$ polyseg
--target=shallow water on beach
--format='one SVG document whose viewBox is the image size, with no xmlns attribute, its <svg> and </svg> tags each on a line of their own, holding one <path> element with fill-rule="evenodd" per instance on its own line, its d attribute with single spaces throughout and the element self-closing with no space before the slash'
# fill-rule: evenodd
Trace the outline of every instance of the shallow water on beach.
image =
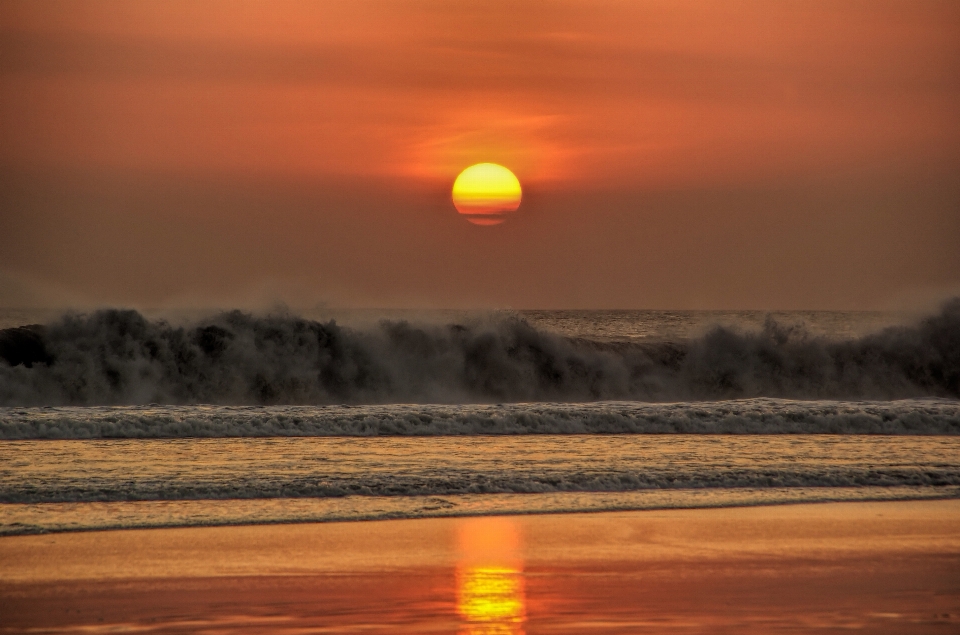
<svg viewBox="0 0 960 635">
<path fill-rule="evenodd" d="M 960 436 L 778 435 L 555 435 L 436 437 L 86 440 L 8 441 L 0 445 L 0 534 L 82 529 L 349 520 L 516 513 L 534 513 L 773 504 L 839 500 L 893 500 L 960 497 Z"/>
<path fill-rule="evenodd" d="M 920 500 L 960 498 L 960 486 L 894 486 L 890 487 L 814 487 L 644 490 L 619 492 L 564 492 L 525 494 L 461 494 L 442 496 L 349 496 L 330 498 L 295 498 L 133 501 L 70 503 L 0 504 L 0 536 L 69 531 L 172 527 L 244 525 L 316 522 L 338 522 L 398 519 L 653 510 L 662 509 L 697 509 L 806 503 Z"/>
</svg>

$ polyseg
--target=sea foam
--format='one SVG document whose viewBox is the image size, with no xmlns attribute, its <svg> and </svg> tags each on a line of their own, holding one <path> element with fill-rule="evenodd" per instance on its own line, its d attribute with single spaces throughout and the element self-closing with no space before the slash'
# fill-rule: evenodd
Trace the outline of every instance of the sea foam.
<svg viewBox="0 0 960 635">
<path fill-rule="evenodd" d="M 713 402 L 646 403 L 638 402 L 540 403 L 458 405 L 270 406 L 133 406 L 0 408 L 0 439 L 80 439 L 137 438 L 486 435 L 646 433 L 651 434 L 841 434 L 960 435 L 960 401 L 934 398 L 868 402 L 804 401 L 760 398 Z"/>
<path fill-rule="evenodd" d="M 518 316 L 494 316 L 462 324 L 435 325 L 386 320 L 367 328 L 352 328 L 285 315 L 257 317 L 239 312 L 225 313 L 190 326 L 177 326 L 127 310 L 105 310 L 86 315 L 67 315 L 49 325 L 0 330 L 0 406 L 146 404 L 310 404 L 580 402 L 611 400 L 668 401 L 723 400 L 762 397 L 794 399 L 895 399 L 925 397 L 960 398 L 960 298 L 945 304 L 940 312 L 911 326 L 892 327 L 864 337 L 841 340 L 812 335 L 803 328 L 769 319 L 758 332 L 717 326 L 700 337 L 674 342 L 606 342 L 566 337 L 538 329 Z"/>
</svg>

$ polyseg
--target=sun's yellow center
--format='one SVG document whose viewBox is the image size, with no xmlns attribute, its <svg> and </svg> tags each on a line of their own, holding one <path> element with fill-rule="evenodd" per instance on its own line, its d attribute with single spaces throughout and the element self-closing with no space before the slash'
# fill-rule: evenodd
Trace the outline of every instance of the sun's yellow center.
<svg viewBox="0 0 960 635">
<path fill-rule="evenodd" d="M 509 169 L 494 163 L 482 163 L 468 167 L 460 173 L 453 185 L 452 197 L 455 207 L 472 222 L 479 225 L 493 225 L 503 222 L 504 214 L 515 211 L 520 205 L 522 193 L 519 181 Z"/>
</svg>

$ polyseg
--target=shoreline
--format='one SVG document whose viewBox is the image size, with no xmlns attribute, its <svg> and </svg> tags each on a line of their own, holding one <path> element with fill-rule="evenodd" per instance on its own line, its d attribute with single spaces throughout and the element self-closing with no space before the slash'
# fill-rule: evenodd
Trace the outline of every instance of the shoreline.
<svg viewBox="0 0 960 635">
<path fill-rule="evenodd" d="M 21 503 L 0 503 L 0 537 L 107 531 L 233 527 L 470 518 L 494 516 L 526 516 L 722 509 L 841 503 L 936 501 L 960 499 L 960 486 L 888 486 L 879 487 L 706 488 L 601 492 L 510 493 L 506 494 L 398 496 L 349 496 L 325 498 L 203 499 Z M 160 521 L 135 524 L 103 524 L 99 526 L 68 525 L 70 517 L 96 514 L 120 516 L 124 511 L 148 518 L 151 510 L 162 510 L 168 515 L 177 508 L 192 515 L 193 522 Z M 207 521 L 197 520 L 198 516 L 212 507 L 220 510 L 233 507 L 247 509 L 294 508 L 301 516 L 219 519 L 212 514 Z M 340 506 L 339 514 L 322 517 L 315 510 Z M 346 509 L 351 501 L 366 508 L 379 507 L 379 512 Z M 61 525 L 45 520 L 51 527 L 38 524 L 52 514 L 59 514 Z M 415 513 L 401 511 L 397 503 L 420 506 Z M 552 505 L 530 506 L 534 498 L 547 499 Z M 393 503 L 398 508 L 390 514 L 383 510 Z M 469 506 L 483 500 L 485 507 Z M 17 531 L 16 526 L 28 527 Z"/>
<path fill-rule="evenodd" d="M 868 628 L 873 632 L 952 632 L 960 620 L 960 500 L 827 503 L 727 508 L 397 520 L 359 522 L 147 529 L 0 537 L 0 599 L 8 633 L 47 628 L 61 632 L 99 632 L 123 627 L 156 633 L 189 625 L 280 633 L 301 628 L 379 632 L 554 633 L 578 624 L 581 632 L 634 633 L 640 624 L 739 631 L 768 628 Z M 501 608 L 487 616 L 500 630 L 470 629 L 487 618 L 469 613 L 471 605 Z"/>
</svg>

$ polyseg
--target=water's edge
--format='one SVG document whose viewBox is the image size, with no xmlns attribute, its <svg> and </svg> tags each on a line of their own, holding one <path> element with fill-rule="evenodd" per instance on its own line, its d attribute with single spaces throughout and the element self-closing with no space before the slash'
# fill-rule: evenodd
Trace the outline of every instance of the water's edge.
<svg viewBox="0 0 960 635">
<path fill-rule="evenodd" d="M 85 503 L 0 504 L 0 537 L 60 533 L 196 527 L 214 527 L 398 520 L 484 516 L 559 514 L 729 508 L 852 502 L 892 502 L 960 499 L 960 486 L 929 487 L 789 488 L 600 492 L 389 497 L 353 496 L 334 499 L 288 499 L 152 501 Z"/>
</svg>

